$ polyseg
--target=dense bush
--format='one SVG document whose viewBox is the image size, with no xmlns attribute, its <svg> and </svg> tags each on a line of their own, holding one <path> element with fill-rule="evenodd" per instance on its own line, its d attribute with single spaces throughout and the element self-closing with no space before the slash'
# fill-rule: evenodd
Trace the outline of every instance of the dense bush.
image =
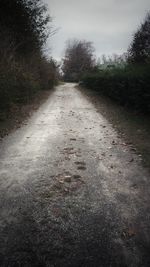
<svg viewBox="0 0 150 267">
<path fill-rule="evenodd" d="M 52 88 L 57 81 L 57 68 L 56 63 L 52 60 L 48 60 L 44 57 L 40 57 L 36 56 L 36 57 L 31 58 L 31 62 L 22 62 L 18 60 L 12 63 L 8 64 L 0 64 L 0 110 L 4 110 L 9 108 L 12 103 L 24 103 L 28 101 L 37 91 L 41 90 L 47 90 Z"/>
<path fill-rule="evenodd" d="M 122 105 L 131 107 L 136 110 L 146 113 L 150 113 L 150 74 L 149 76 L 150 70 L 150 65 L 140 66 L 135 66 L 129 65 L 124 68 L 116 68 L 108 70 L 109 69 L 99 71 L 85 75 L 82 79 L 85 86 L 96 90 L 101 94 L 107 96 L 116 101 Z"/>
<path fill-rule="evenodd" d="M 52 87 L 56 81 L 56 77 L 57 67 L 55 61 L 52 59 L 47 59 L 43 53 L 43 45 L 45 44 L 48 33 L 50 19 L 47 13 L 45 5 L 43 5 L 41 0 L 1 0 L 0 3 L 0 111 L 8 109 L 11 103 L 21 102 L 25 102 L 35 94 L 40 89 L 48 89 Z"/>
<path fill-rule="evenodd" d="M 144 21 L 134 35 L 130 46 L 127 53 L 122 57 L 115 57 L 108 59 L 104 56 L 103 57 L 102 64 L 100 64 L 95 72 L 84 75 L 83 80 L 83 84 L 91 88 L 98 90 L 98 92 L 109 97 L 122 105 L 131 107 L 136 110 L 146 113 L 150 113 L 150 11 L 146 17 Z"/>
</svg>

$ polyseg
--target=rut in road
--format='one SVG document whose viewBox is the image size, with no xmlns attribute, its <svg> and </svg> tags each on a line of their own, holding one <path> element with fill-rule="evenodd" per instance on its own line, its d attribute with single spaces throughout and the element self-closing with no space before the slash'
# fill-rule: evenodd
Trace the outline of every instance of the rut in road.
<svg viewBox="0 0 150 267">
<path fill-rule="evenodd" d="M 150 185 L 148 172 L 141 165 L 140 159 L 129 146 L 125 146 L 118 134 L 103 116 L 97 112 L 92 103 L 87 100 L 82 93 L 74 84 L 64 84 L 56 88 L 51 96 L 29 120 L 25 125 L 2 140 L 0 146 L 0 266 L 4 267 L 31 266 L 71 266 L 100 267 L 119 266 L 146 267 L 150 266 L 150 258 L 149 254 L 150 244 L 150 229 L 149 225 L 150 211 L 149 207 L 150 199 Z"/>
</svg>

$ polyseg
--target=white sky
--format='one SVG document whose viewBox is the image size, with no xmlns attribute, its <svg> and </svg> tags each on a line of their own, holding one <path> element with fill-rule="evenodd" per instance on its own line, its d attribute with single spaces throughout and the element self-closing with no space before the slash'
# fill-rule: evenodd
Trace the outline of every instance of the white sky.
<svg viewBox="0 0 150 267">
<path fill-rule="evenodd" d="M 58 32 L 48 41 L 48 46 L 51 47 L 51 51 L 52 55 L 55 59 L 60 60 L 63 56 L 65 44 L 66 40 L 73 38 L 82 39 L 93 42 L 93 44 L 96 50 L 96 56 L 98 57 L 104 54 L 109 55 L 114 53 L 121 54 L 126 51 L 132 39 L 132 35 L 143 20 L 146 14 L 150 9 L 150 0 L 75 0 L 44 0 L 48 5 L 50 14 L 53 18 L 53 23 L 56 28 L 60 28 Z"/>
</svg>

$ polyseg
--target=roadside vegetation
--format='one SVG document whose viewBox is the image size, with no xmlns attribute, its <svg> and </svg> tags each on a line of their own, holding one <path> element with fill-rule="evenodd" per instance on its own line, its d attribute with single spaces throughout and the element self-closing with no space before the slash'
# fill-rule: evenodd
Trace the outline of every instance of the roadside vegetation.
<svg viewBox="0 0 150 267">
<path fill-rule="evenodd" d="M 101 94 L 109 97 L 114 100 L 120 104 L 131 108 L 135 110 L 146 114 L 150 114 L 150 14 L 149 12 L 144 21 L 134 35 L 130 46 L 128 50 L 124 55 L 120 56 L 114 55 L 111 57 L 104 56 L 94 65 L 93 63 L 89 70 L 87 69 L 78 76 L 78 81 L 82 81 L 80 84 L 92 89 L 97 90 Z M 72 72 L 71 69 L 70 67 L 70 72 Z M 89 66 L 89 64 L 86 65 Z"/>
<path fill-rule="evenodd" d="M 47 58 L 47 57 L 44 51 L 45 44 L 48 36 L 54 33 L 53 27 L 51 25 L 51 19 L 48 14 L 46 7 L 41 0 L 1 0 L 0 5 L 0 118 L 12 109 L 12 105 L 26 103 L 40 90 L 49 89 L 56 83 L 57 77 L 57 65 L 53 58 Z"/>
<path fill-rule="evenodd" d="M 96 90 L 101 94 L 109 97 L 114 100 L 120 104 L 131 108 L 137 111 L 144 113 L 150 113 L 150 65 L 126 65 L 123 69 L 115 67 L 111 69 L 99 70 L 95 72 L 87 74 L 82 78 L 83 84 L 87 87 Z"/>
</svg>

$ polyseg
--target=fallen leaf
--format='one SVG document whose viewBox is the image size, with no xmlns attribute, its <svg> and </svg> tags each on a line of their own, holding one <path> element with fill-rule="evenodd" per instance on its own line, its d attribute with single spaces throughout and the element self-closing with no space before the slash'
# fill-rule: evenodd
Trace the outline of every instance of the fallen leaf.
<svg viewBox="0 0 150 267">
<path fill-rule="evenodd" d="M 131 228 L 127 228 L 129 229 L 124 230 L 122 234 L 123 237 L 126 238 L 133 238 L 131 237 L 135 236 L 136 232 L 135 233 L 135 229 Z"/>
<path fill-rule="evenodd" d="M 134 161 L 133 157 L 132 159 L 130 159 L 129 163 L 130 161 L 130 163 Z"/>
</svg>

